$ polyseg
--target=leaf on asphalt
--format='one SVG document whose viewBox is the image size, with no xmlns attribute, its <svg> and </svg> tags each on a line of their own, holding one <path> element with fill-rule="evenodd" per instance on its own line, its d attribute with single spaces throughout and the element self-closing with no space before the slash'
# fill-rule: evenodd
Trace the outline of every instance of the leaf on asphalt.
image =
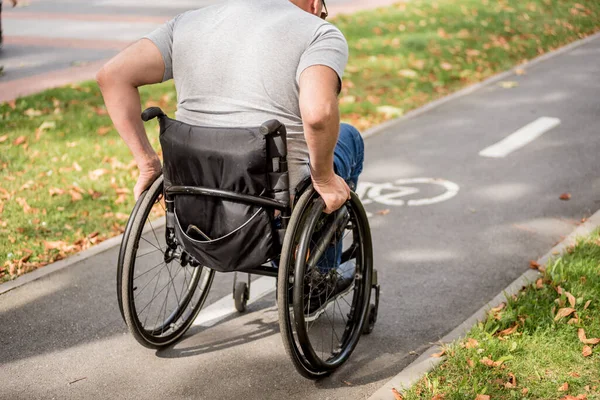
<svg viewBox="0 0 600 400">
<path fill-rule="evenodd" d="M 592 348 L 589 346 L 587 345 L 583 347 L 582 353 L 583 357 L 588 357 L 592 355 Z"/>
<path fill-rule="evenodd" d="M 479 394 L 478 394 L 475 399 L 476 400 L 490 400 L 490 396 L 489 395 Z"/>
<path fill-rule="evenodd" d="M 578 336 L 581 342 L 585 344 L 592 345 L 594 345 L 600 343 L 600 338 L 586 338 L 586 334 L 584 329 L 580 328 L 578 331 Z"/>
<path fill-rule="evenodd" d="M 25 143 L 27 139 L 25 136 L 19 136 L 13 141 L 13 145 L 16 146 L 17 146 L 21 145 Z"/>
<path fill-rule="evenodd" d="M 557 313 L 554 319 L 554 321 L 557 321 L 562 318 L 566 317 L 570 315 L 574 312 L 577 311 L 573 308 L 568 307 L 564 308 L 560 308 Z"/>
<path fill-rule="evenodd" d="M 519 86 L 519 83 L 515 81 L 503 81 L 497 84 L 499 86 L 505 89 L 509 89 L 514 88 Z"/>
<path fill-rule="evenodd" d="M 563 383 L 557 390 L 560 391 L 567 391 L 569 390 L 569 386 L 568 382 Z"/>
<path fill-rule="evenodd" d="M 570 293 L 566 291 L 564 292 L 567 297 L 568 300 L 571 307 L 575 307 L 576 303 L 576 300 L 574 296 Z"/>
<path fill-rule="evenodd" d="M 567 201 L 571 199 L 571 194 L 569 193 L 565 193 L 561 194 L 559 198 L 562 200 Z"/>
<path fill-rule="evenodd" d="M 434 358 L 439 358 L 443 356 L 446 352 L 446 351 L 444 348 L 441 352 L 432 354 L 431 357 Z"/>
<path fill-rule="evenodd" d="M 93 171 L 91 171 L 88 175 L 88 177 L 92 180 L 97 180 L 103 175 L 110 172 L 106 169 L 97 169 Z"/>
<path fill-rule="evenodd" d="M 530 268 L 533 269 L 537 269 L 539 270 L 541 266 L 537 261 L 531 260 L 530 261 Z"/>
<path fill-rule="evenodd" d="M 104 126 L 97 129 L 97 134 L 101 136 L 103 136 L 110 132 L 112 129 L 112 127 L 110 126 Z"/>
<path fill-rule="evenodd" d="M 591 300 L 588 300 L 585 304 L 583 309 L 586 310 L 589 306 L 591 304 Z"/>
<path fill-rule="evenodd" d="M 399 393 L 397 389 L 393 388 L 392 387 L 392 392 L 394 396 L 395 400 L 404 400 L 403 396 Z"/>
<path fill-rule="evenodd" d="M 390 213 L 390 209 L 383 209 L 385 210 L 381 210 L 376 213 L 379 215 L 380 215 L 384 216 Z"/>
<path fill-rule="evenodd" d="M 518 324 L 515 324 L 513 327 L 509 328 L 503 330 L 498 333 L 499 336 L 507 336 L 513 334 L 518 328 Z"/>
</svg>

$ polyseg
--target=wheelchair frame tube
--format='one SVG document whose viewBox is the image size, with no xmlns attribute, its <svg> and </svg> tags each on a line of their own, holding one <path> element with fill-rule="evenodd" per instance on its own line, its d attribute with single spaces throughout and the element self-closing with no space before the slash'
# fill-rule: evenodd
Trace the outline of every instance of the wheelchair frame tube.
<svg viewBox="0 0 600 400">
<path fill-rule="evenodd" d="M 210 196 L 222 198 L 237 202 L 272 208 L 278 210 L 285 211 L 288 209 L 288 205 L 284 204 L 272 199 L 256 196 L 243 194 L 217 189 L 200 187 L 182 186 L 172 186 L 165 190 L 167 196 L 176 195 L 187 195 Z"/>
</svg>

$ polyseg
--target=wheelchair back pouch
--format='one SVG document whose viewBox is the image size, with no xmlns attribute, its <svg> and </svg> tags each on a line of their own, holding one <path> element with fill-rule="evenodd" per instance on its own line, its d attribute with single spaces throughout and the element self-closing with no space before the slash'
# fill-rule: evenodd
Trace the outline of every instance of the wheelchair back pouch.
<svg viewBox="0 0 600 400">
<path fill-rule="evenodd" d="M 243 271 L 255 268 L 276 256 L 280 248 L 279 237 L 273 225 L 273 209 L 208 195 L 177 194 L 172 197 L 168 195 L 168 189 L 176 186 L 197 187 L 224 190 L 246 195 L 281 198 L 281 193 L 274 195 L 273 184 L 273 164 L 268 156 L 269 138 L 258 128 L 207 128 L 190 125 L 164 117 L 160 119 L 161 127 L 160 139 L 164 161 L 163 169 L 165 190 L 168 200 L 174 200 L 174 213 L 167 212 L 167 228 L 174 228 L 176 241 L 202 265 L 221 272 Z"/>
</svg>

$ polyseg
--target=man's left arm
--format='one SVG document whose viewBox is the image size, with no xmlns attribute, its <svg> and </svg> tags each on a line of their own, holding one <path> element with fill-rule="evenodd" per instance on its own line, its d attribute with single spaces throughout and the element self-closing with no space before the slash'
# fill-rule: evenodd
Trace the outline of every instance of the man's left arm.
<svg viewBox="0 0 600 400">
<path fill-rule="evenodd" d="M 136 201 L 160 173 L 161 169 L 161 164 L 158 156 L 149 142 L 141 117 L 141 102 L 138 87 L 149 84 L 162 83 L 165 70 L 165 65 L 161 53 L 154 43 L 147 39 L 142 39 L 121 52 L 107 63 L 97 74 L 96 78 L 102 93 L 109 114 L 118 132 L 129 148 L 132 153 L 140 171 L 140 175 L 134 189 Z"/>
</svg>

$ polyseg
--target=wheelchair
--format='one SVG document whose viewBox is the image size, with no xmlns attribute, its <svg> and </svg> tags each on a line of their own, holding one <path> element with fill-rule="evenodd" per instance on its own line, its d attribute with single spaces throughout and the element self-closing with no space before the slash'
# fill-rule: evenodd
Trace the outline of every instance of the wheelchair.
<svg viewBox="0 0 600 400">
<path fill-rule="evenodd" d="M 297 371 L 306 378 L 317 379 L 328 375 L 348 360 L 362 334 L 371 333 L 376 322 L 379 299 L 377 271 L 373 269 L 373 255 L 370 228 L 365 210 L 355 192 L 342 208 L 331 215 L 323 213 L 324 202 L 310 184 L 310 179 L 296 188 L 293 203 L 290 196 L 285 126 L 274 119 L 256 128 L 213 128 L 193 126 L 169 118 L 156 106 L 142 112 L 144 122 L 158 117 L 160 125 L 160 140 L 164 158 L 163 172 L 137 201 L 126 226 L 119 253 L 117 273 L 117 293 L 121 314 L 134 338 L 145 347 L 159 349 L 175 343 L 192 325 L 204 305 L 216 272 L 244 273 L 276 277 L 277 283 L 276 294 L 280 331 L 285 349 Z M 249 296 L 249 285 L 236 279 L 233 284 L 236 307 L 242 312 Z"/>
</svg>

